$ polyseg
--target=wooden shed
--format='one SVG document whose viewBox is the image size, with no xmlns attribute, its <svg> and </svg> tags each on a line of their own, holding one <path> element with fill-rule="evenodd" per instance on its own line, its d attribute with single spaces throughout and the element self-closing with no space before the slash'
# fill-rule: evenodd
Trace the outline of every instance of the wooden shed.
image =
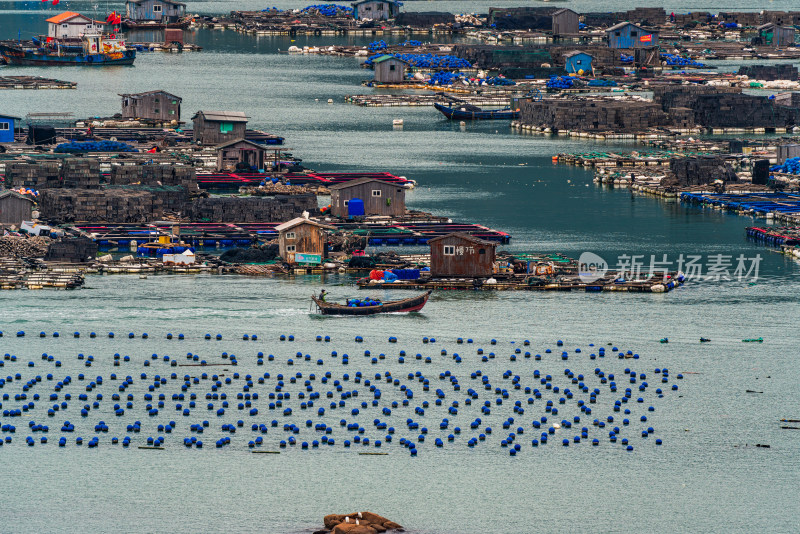
<svg viewBox="0 0 800 534">
<path fill-rule="evenodd" d="M 304 217 L 299 217 L 275 227 L 275 230 L 279 232 L 279 255 L 286 262 L 290 264 L 320 264 L 327 256 L 327 231 L 335 228 L 308 219 Z"/>
<path fill-rule="evenodd" d="M 265 152 L 267 148 L 256 143 L 243 139 L 236 139 L 219 145 L 215 148 L 217 155 L 217 171 L 235 170 L 243 164 L 247 165 L 248 169 L 264 169 Z"/>
<path fill-rule="evenodd" d="M 401 186 L 372 178 L 363 178 L 335 185 L 330 187 L 331 195 L 332 215 L 336 217 L 348 217 L 350 213 L 348 208 L 351 200 L 358 199 L 363 201 L 364 215 L 401 216 L 405 214 L 405 189 Z"/>
<path fill-rule="evenodd" d="M 378 57 L 373 61 L 374 77 L 374 81 L 382 83 L 396 83 L 404 81 L 407 68 L 409 64 L 405 61 L 389 54 Z"/>
<path fill-rule="evenodd" d="M 565 70 L 571 74 L 591 74 L 593 71 L 593 56 L 585 52 L 575 50 L 564 55 L 565 63 Z"/>
<path fill-rule="evenodd" d="M 122 100 L 122 118 L 147 119 L 161 121 L 180 121 L 181 98 L 162 90 L 154 90 L 154 91 L 132 94 L 121 94 Z"/>
<path fill-rule="evenodd" d="M 22 119 L 19 117 L 2 114 L 0 114 L 0 143 L 13 143 L 15 134 L 15 125 Z"/>
<path fill-rule="evenodd" d="M 12 225 L 19 227 L 22 221 L 31 219 L 32 208 L 34 201 L 28 196 L 17 193 L 13 191 L 5 190 L 0 193 L 0 224 L 9 226 Z"/>
<path fill-rule="evenodd" d="M 394 18 L 400 12 L 400 2 L 393 0 L 362 0 L 351 4 L 354 11 L 354 16 L 356 20 L 363 20 L 367 19 L 376 20 L 386 20 Z"/>
<path fill-rule="evenodd" d="M 778 48 L 793 45 L 795 42 L 795 28 L 790 26 L 784 27 L 771 23 L 767 23 L 757 27 L 758 35 L 764 45 L 769 46 L 774 46 Z"/>
<path fill-rule="evenodd" d="M 577 34 L 579 30 L 579 16 L 577 12 L 567 8 L 563 8 L 556 11 L 552 14 L 552 31 L 553 35 Z"/>
<path fill-rule="evenodd" d="M 169 0 L 126 0 L 126 17 L 132 21 L 137 22 L 148 22 L 153 21 L 161 23 L 172 23 L 176 22 L 185 15 L 186 4 Z"/>
<path fill-rule="evenodd" d="M 452 233 L 429 240 L 431 258 L 430 262 L 431 276 L 436 277 L 469 277 L 476 278 L 492 276 L 496 257 L 496 243 L 482 240 L 464 233 Z"/>
<path fill-rule="evenodd" d="M 199 111 L 192 117 L 193 123 L 193 141 L 206 145 L 217 145 L 231 141 L 245 138 L 246 129 L 248 117 L 243 112 L 221 111 Z"/>
<path fill-rule="evenodd" d="M 658 45 L 658 33 L 653 31 L 647 30 L 637 25 L 630 22 L 622 22 L 604 30 L 608 36 L 609 48 L 620 49 L 646 48 Z"/>
</svg>

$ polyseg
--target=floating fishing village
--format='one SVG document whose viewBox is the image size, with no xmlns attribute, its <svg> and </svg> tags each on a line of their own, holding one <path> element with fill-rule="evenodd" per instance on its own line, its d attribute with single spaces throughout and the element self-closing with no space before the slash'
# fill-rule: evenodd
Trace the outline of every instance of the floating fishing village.
<svg viewBox="0 0 800 534">
<path fill-rule="evenodd" d="M 550 0 L 498 7 L 480 0 L 435 3 L 359 0 L 346 4 L 183 3 L 170 0 L 119 0 L 105 6 L 46 0 L 0 11 L 0 294 L 0 465 L 18 484 L 3 522 L 11 531 L 107 531 L 112 521 L 134 531 L 252 531 L 343 534 L 564 531 L 563 516 L 583 530 L 664 529 L 719 532 L 742 528 L 791 533 L 799 517 L 786 500 L 794 483 L 777 480 L 797 459 L 796 365 L 793 356 L 800 259 L 800 13 L 784 0 L 763 6 L 715 5 L 698 12 L 684 2 L 660 7 Z M 96 501 L 40 503 L 40 496 L 75 494 L 78 483 Z M 343 491 L 318 490 L 349 480 Z"/>
</svg>

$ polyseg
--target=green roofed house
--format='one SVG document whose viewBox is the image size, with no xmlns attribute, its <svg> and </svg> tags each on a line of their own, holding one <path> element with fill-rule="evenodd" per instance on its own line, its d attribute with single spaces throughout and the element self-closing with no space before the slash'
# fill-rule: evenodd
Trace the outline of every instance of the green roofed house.
<svg viewBox="0 0 800 534">
<path fill-rule="evenodd" d="M 373 60 L 374 81 L 381 83 L 398 83 L 405 80 L 405 73 L 409 63 L 392 55 L 387 54 L 379 57 Z"/>
</svg>

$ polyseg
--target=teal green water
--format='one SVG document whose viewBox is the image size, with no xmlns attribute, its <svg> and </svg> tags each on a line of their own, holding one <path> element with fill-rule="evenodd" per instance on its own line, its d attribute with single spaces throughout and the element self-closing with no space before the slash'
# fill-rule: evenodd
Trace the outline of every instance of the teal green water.
<svg viewBox="0 0 800 534">
<path fill-rule="evenodd" d="M 796 351 L 798 263 L 745 239 L 744 227 L 758 221 L 596 187 L 585 169 L 552 165 L 549 157 L 558 152 L 613 148 L 618 145 L 516 135 L 504 124 L 469 124 L 464 131 L 425 108 L 360 108 L 342 103 L 344 96 L 370 90 L 357 85 L 370 75 L 350 59 L 279 54 L 292 43 L 286 38 L 255 39 L 230 32 L 195 32 L 191 38 L 206 49 L 200 54 L 140 54 L 134 68 L 96 70 L 1 68 L 1 74 L 35 74 L 79 81 L 76 91 L 6 91 L 0 94 L 0 112 L 74 111 L 77 117 L 117 113 L 120 93 L 162 88 L 182 96 L 186 115 L 203 108 L 246 110 L 253 126 L 282 135 L 308 166 L 320 170 L 386 170 L 418 180 L 408 205 L 512 233 L 510 250 L 599 254 L 613 263 L 618 255 L 739 255 L 763 257 L 757 283 L 696 280 L 669 294 L 499 293 L 437 293 L 420 314 L 363 318 L 325 318 L 309 314 L 309 296 L 326 283 L 334 299 L 356 294 L 350 277 L 271 279 L 203 276 L 89 277 L 85 291 L 0 292 L 0 350 L 19 357 L 5 362 L 0 376 L 22 376 L 4 386 L 3 411 L 23 406 L 14 396 L 36 374 L 46 378 L 29 392 L 43 395 L 31 413 L 0 419 L 18 429 L 0 450 L 0 464 L 8 489 L 2 502 L 4 528 L 16 532 L 67 531 L 304 532 L 321 524 L 322 515 L 368 508 L 423 533 L 630 531 L 796 531 L 797 431 L 780 429 L 780 418 L 798 419 Z M 199 368 L 171 368 L 162 359 L 165 354 L 184 363 L 188 351 L 210 362 L 222 362 L 221 351 L 237 354 L 240 364 L 223 372 L 272 376 L 259 391 L 258 416 L 236 410 L 238 386 L 225 386 L 231 405 L 222 418 L 205 409 L 209 383 L 193 386 L 198 405 L 187 418 L 173 410 L 180 381 L 167 380 L 165 405 L 157 416 L 147 416 L 144 397 L 154 374 L 200 374 Z M 595 367 L 616 375 L 622 392 L 626 367 L 647 375 L 646 404 L 632 406 L 631 427 L 622 431 L 635 447 L 627 453 L 591 421 L 611 415 L 615 395 L 593 378 Z M 565 388 L 564 368 L 590 377 L 602 393 L 591 417 L 547 391 L 533 405 L 501 375 L 508 369 L 528 387 L 544 387 L 531 377 L 535 368 Z M 321 439 L 304 421 L 331 425 L 336 445 L 307 450 L 289 446 L 281 455 L 249 455 L 250 421 L 269 424 L 275 418 L 281 424 L 264 435 L 265 448 L 277 448 L 286 422 L 302 427 L 297 441 Z M 562 411 L 553 421 L 578 415 L 601 445 L 559 443 L 577 430 L 559 430 L 546 446 L 532 447 L 532 420 L 545 415 L 545 400 L 553 399 Z M 353 417 L 350 410 L 373 397 L 352 379 L 359 370 L 367 377 L 387 371 L 415 391 L 414 402 L 385 416 L 378 409 L 402 398 L 398 388 L 383 383 L 381 404 Z M 386 437 L 371 424 L 376 417 L 397 428 L 394 441 L 381 447 L 389 456 L 361 456 L 341 444 L 356 433 L 339 427 L 341 418 L 361 424 L 372 441 Z M 341 397 L 318 379 L 328 370 L 338 380 L 349 374 L 361 396 L 319 417 L 316 410 Z M 75 380 L 63 391 L 74 395 L 67 410 L 48 418 L 49 374 Z M 286 385 L 292 416 L 267 407 L 277 374 L 303 373 L 302 382 Z M 133 377 L 134 407 L 115 417 L 111 373 Z M 419 436 L 404 425 L 409 416 L 431 430 L 415 459 L 396 441 Z M 525 429 L 516 458 L 499 445 L 508 416 Z M 609 343 L 640 354 L 639 360 L 588 359 L 596 345 Z M 30 7 L 3 4 L 0 36 L 9 36 Z M 304 412 L 297 396 L 310 372 L 324 397 Z M 502 406 L 469 375 L 478 369 L 511 395 Z M 183 448 L 190 424 L 210 420 L 202 450 Z M 665 366 L 681 389 L 658 398 L 652 390 L 662 386 L 653 370 Z M 466 445 L 475 416 L 495 432 L 473 449 Z M 77 374 L 105 379 L 86 402 L 76 399 L 85 389 Z M 246 421 L 223 449 L 213 447 L 224 434 L 220 425 Z M 542 360 L 509 357 L 524 338 Z M 136 450 L 150 436 L 165 435 L 165 451 Z M 30 420 L 50 426 L 46 446 L 27 428 Z M 77 426 L 64 449 L 57 446 L 65 418 Z M 418 370 L 431 380 L 430 393 L 405 378 Z M 451 433 L 457 424 L 464 432 L 440 449 L 432 441 Z M 438 374 L 455 373 L 463 389 L 457 395 Z M 83 419 L 79 410 L 100 392 L 105 398 Z M 97 449 L 74 445 L 77 436 L 101 438 Z M 129 450 L 108 441 L 127 435 L 134 440 Z M 471 386 L 481 395 L 470 407 L 462 404 Z M 173 434 L 158 434 L 157 424 L 178 423 Z M 444 407 L 433 405 L 437 387 L 447 392 Z M 44 351 L 64 363 L 61 369 L 40 359 Z M 132 357 L 118 368 L 111 366 L 115 352 Z M 475 351 L 479 347 L 498 356 L 484 363 Z M 570 360 L 561 360 L 557 339 L 564 339 Z M 424 399 L 432 403 L 423 417 L 413 411 Z M 166 332 L 187 334 L 184 342 L 165 340 Z M 641 410 L 650 404 L 657 409 L 641 424 Z M 458 416 L 444 410 L 452 400 L 460 401 Z M 95 363 L 88 369 L 77 354 L 94 355 Z M 93 432 L 100 419 L 112 429 L 106 434 Z M 142 422 L 141 434 L 125 431 L 136 419 Z M 387 357 L 372 365 L 365 349 Z M 478 412 L 485 399 L 493 404 L 490 416 Z M 764 344 L 742 344 L 741 339 L 761 336 Z M 656 435 L 644 439 L 639 432 L 652 424 Z M 205 333 L 224 335 L 221 342 L 202 340 Z M 408 295 L 396 291 L 379 294 L 386 300 Z M 525 415 L 512 412 L 514 400 L 521 400 Z M 295 343 L 277 341 L 280 334 L 297 336 Z M 403 130 L 392 129 L 393 118 L 404 118 Z M 244 334 L 258 334 L 259 342 L 240 341 Z M 316 335 L 331 335 L 332 343 L 316 343 Z M 256 364 L 259 351 L 276 359 Z M 452 421 L 447 431 L 437 427 L 445 416 Z M 458 337 L 475 339 L 474 345 L 454 343 Z M 28 434 L 37 438 L 34 448 L 24 444 Z M 423 335 L 438 338 L 435 344 L 422 344 Z M 155 352 L 160 357 L 147 368 L 143 364 Z M 349 366 L 342 365 L 341 353 L 351 354 Z M 431 356 L 430 365 L 412 355 Z"/>
</svg>

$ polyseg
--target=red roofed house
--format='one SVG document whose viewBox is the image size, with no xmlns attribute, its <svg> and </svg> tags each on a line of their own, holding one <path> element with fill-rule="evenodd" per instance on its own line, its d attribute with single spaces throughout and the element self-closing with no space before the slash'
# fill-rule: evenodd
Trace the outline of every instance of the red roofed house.
<svg viewBox="0 0 800 534">
<path fill-rule="evenodd" d="M 99 21 L 95 21 L 85 16 L 75 12 L 68 11 L 48 19 L 48 37 L 56 39 L 80 39 L 82 35 L 100 33 L 103 31 L 105 22 Z"/>
</svg>

